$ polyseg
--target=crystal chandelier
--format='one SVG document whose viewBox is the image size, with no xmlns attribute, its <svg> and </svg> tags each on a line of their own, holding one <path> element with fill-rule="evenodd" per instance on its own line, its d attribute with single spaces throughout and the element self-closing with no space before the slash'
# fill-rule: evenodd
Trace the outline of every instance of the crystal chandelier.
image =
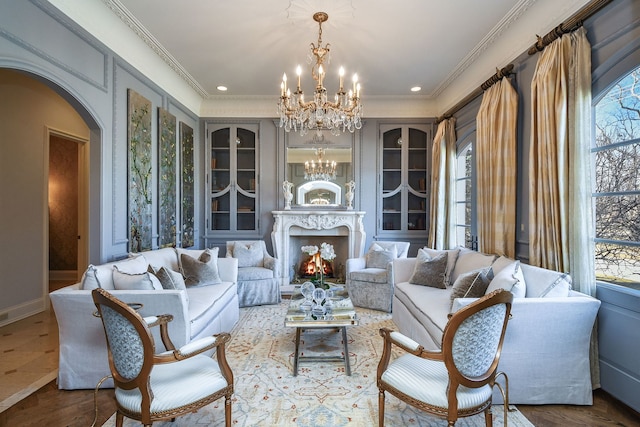
<svg viewBox="0 0 640 427">
<path fill-rule="evenodd" d="M 311 66 L 311 74 L 316 83 L 313 100 L 305 102 L 303 92 L 301 88 L 301 67 L 297 66 L 297 87 L 293 94 L 287 86 L 287 77 L 285 73 L 281 84 L 280 99 L 278 106 L 278 113 L 280 117 L 280 127 L 284 127 L 285 131 L 299 131 L 302 137 L 310 130 L 320 131 L 324 129 L 329 130 L 334 137 L 347 130 L 351 132 L 362 127 L 362 105 L 360 101 L 360 86 L 357 75 L 353 74 L 353 88 L 346 93 L 343 86 L 344 74 L 344 68 L 340 66 L 339 75 L 339 89 L 336 94 L 333 102 L 328 100 L 326 89 L 323 85 L 326 72 L 323 65 L 326 58 L 329 64 L 330 43 L 322 47 L 322 23 L 328 21 L 328 14 L 324 12 L 318 12 L 313 15 L 313 19 L 319 24 L 318 44 L 311 43 L 311 52 L 308 61 Z"/>
<path fill-rule="evenodd" d="M 311 181 L 320 180 L 330 181 L 336 178 L 336 170 L 337 164 L 335 161 L 323 160 L 324 155 L 325 153 L 323 148 L 318 148 L 314 151 L 316 152 L 317 160 L 305 161 L 305 173 L 304 178 Z"/>
</svg>

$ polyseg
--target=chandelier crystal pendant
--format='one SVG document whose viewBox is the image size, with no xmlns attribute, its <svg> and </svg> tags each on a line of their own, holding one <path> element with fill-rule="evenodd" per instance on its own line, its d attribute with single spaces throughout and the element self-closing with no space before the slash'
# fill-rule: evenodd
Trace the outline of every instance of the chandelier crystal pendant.
<svg viewBox="0 0 640 427">
<path fill-rule="evenodd" d="M 317 148 L 316 151 L 317 160 L 305 161 L 305 173 L 304 177 L 306 180 L 315 181 L 320 180 L 329 181 L 336 178 L 336 171 L 337 163 L 334 161 L 324 160 L 324 155 L 325 153 L 323 148 Z"/>
<path fill-rule="evenodd" d="M 278 113 L 280 117 L 280 127 L 284 127 L 287 132 L 293 130 L 303 136 L 310 130 L 322 131 L 329 130 L 332 135 L 336 136 L 345 131 L 353 132 L 362 127 L 362 105 L 360 101 L 360 86 L 357 75 L 353 74 L 353 88 L 347 93 L 344 89 L 344 68 L 340 66 L 339 75 L 339 89 L 334 98 L 333 102 L 328 100 L 327 91 L 324 85 L 325 76 L 324 61 L 330 62 L 329 54 L 330 50 L 330 44 L 322 45 L 322 23 L 328 21 L 328 14 L 324 12 L 318 12 L 313 15 L 313 19 L 319 24 L 319 32 L 317 46 L 311 43 L 310 63 L 315 62 L 311 67 L 311 74 L 316 83 L 313 99 L 305 103 L 303 92 L 301 88 L 301 67 L 297 66 L 297 84 L 295 92 L 291 93 L 291 89 L 287 87 L 287 77 L 285 72 L 281 85 Z"/>
</svg>

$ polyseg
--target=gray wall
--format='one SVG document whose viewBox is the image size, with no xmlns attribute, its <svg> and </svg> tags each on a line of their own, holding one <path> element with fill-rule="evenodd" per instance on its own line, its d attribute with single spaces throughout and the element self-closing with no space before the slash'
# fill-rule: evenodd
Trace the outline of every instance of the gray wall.
<svg viewBox="0 0 640 427">
<path fill-rule="evenodd" d="M 44 83 L 59 95 L 56 104 L 31 105 L 31 112 L 20 119 L 4 115 L 0 119 L 0 159 L 8 164 L 24 161 L 24 167 L 3 167 L 0 176 L 0 212 L 1 223 L 0 244 L 4 248 L 0 263 L 0 320 L 0 326 L 43 310 L 48 305 L 47 290 L 47 214 L 46 210 L 47 190 L 45 178 L 44 137 L 45 127 L 50 126 L 63 133 L 85 136 L 89 141 L 88 261 L 98 263 L 127 256 L 127 141 L 126 137 L 127 89 L 131 88 L 149 99 L 153 105 L 153 135 L 156 142 L 157 107 L 163 107 L 194 129 L 197 159 L 202 157 L 197 116 L 176 102 L 171 97 L 59 12 L 47 2 L 39 0 L 14 2 L 2 0 L 0 19 L 0 67 L 23 72 Z M 57 117 L 66 110 L 84 122 L 82 132 L 72 119 Z M 200 198 L 196 199 L 196 224 L 200 223 Z M 13 108 L 4 97 L 0 97 L 4 110 Z M 200 170 L 196 170 L 196 187 L 201 188 Z M 58 105 L 57 116 L 52 120 L 52 105 Z M 23 210 L 17 214 L 13 206 L 17 206 Z M 20 191 L 17 199 L 12 191 Z M 39 96 L 48 97 L 44 90 Z"/>
<path fill-rule="evenodd" d="M 640 65 L 640 0 L 616 0 L 584 23 L 592 49 L 592 73 L 594 106 L 600 96 L 618 79 Z M 518 124 L 518 157 L 517 205 L 516 256 L 521 259 L 528 262 L 529 226 L 529 178 L 528 171 L 531 125 L 531 83 L 539 54 L 531 55 L 525 52 L 511 61 L 514 65 L 512 82 L 518 93 L 519 101 Z M 481 97 L 474 100 L 454 115 L 457 119 L 456 124 L 456 131 L 460 144 L 468 136 L 474 137 L 476 116 L 480 106 Z M 496 64 L 497 68 L 508 64 Z"/>
<path fill-rule="evenodd" d="M 88 129 L 89 149 L 89 263 L 100 263 L 127 255 L 126 93 L 130 87 L 153 102 L 153 131 L 155 139 L 157 107 L 163 107 L 194 129 L 196 164 L 196 243 L 202 246 L 204 229 L 204 136 L 201 131 L 204 120 L 178 103 L 168 94 L 43 0 L 2 1 L 0 19 L 0 67 L 23 71 L 44 82 L 73 107 Z M 1 224 L 0 243 L 5 250 L 18 251 L 22 256 L 0 257 L 0 293 L 0 315 L 8 313 L 8 321 L 40 311 L 46 304 L 46 213 L 43 208 L 40 219 L 25 215 Z M 617 0 L 585 24 L 593 47 L 594 89 L 608 87 L 612 78 L 640 63 L 638 18 L 640 14 L 640 0 Z M 375 237 L 377 201 L 375 194 L 379 160 L 378 131 L 380 123 L 405 121 L 368 118 L 356 141 L 355 178 L 357 185 L 354 208 L 366 211 L 367 246 Z M 268 242 L 271 228 L 271 210 L 282 208 L 279 171 L 284 170 L 281 146 L 282 130 L 275 126 L 272 118 L 258 118 L 261 122 L 261 234 Z M 521 102 L 519 133 L 520 143 L 519 165 L 527 165 L 529 125 L 529 85 L 537 56 L 529 57 L 525 54 L 513 60 L 516 65 L 516 82 Z M 7 144 L 16 144 L 7 133 L 6 117 L 0 117 L 0 158 L 22 156 L 31 162 L 25 171 L 42 167 L 43 158 L 32 157 L 28 147 L 43 143 L 42 138 L 24 136 L 30 140 L 8 151 Z M 528 258 L 527 174 L 520 166 L 518 222 L 524 225 L 524 231 L 518 230 L 518 257 Z M 459 135 L 472 131 L 478 103 L 474 102 L 459 114 Z M 31 198 L 24 208 L 41 205 L 46 198 L 44 179 L 39 189 L 35 178 L 28 190 Z M 7 188 L 24 185 L 24 173 L 2 171 L 0 187 Z M 0 207 L 3 217 L 10 211 L 5 208 L 11 201 L 11 193 L 5 190 L 1 194 Z M 8 228 L 20 230 L 20 244 Z M 428 123 L 430 118 L 406 119 Z M 35 127 L 46 126 L 44 117 Z"/>
</svg>

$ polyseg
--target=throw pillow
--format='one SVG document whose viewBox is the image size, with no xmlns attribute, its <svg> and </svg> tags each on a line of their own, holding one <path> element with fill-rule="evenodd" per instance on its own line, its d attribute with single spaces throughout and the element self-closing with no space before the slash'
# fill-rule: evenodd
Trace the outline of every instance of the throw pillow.
<svg viewBox="0 0 640 427">
<path fill-rule="evenodd" d="M 460 274 L 482 268 L 488 267 L 492 265 L 496 256 L 482 253 L 466 248 L 461 247 L 450 281 L 454 283 Z"/>
<path fill-rule="evenodd" d="M 438 250 L 425 247 L 421 249 L 423 250 L 432 258 L 441 254 L 446 253 L 448 257 L 448 263 L 444 281 L 445 281 L 446 286 L 450 286 L 453 282 L 451 277 L 458 258 L 460 252 L 459 248 L 447 250 Z"/>
<path fill-rule="evenodd" d="M 143 273 L 147 271 L 148 263 L 146 259 L 143 255 L 139 254 L 136 256 L 131 256 L 123 261 L 119 261 L 114 264 L 121 272 L 132 274 L 138 274 Z"/>
<path fill-rule="evenodd" d="M 498 289 L 505 289 L 511 292 L 515 298 L 523 298 L 526 294 L 526 287 L 520 266 L 520 260 L 513 262 L 499 271 L 491 281 L 484 294 L 488 294 Z"/>
<path fill-rule="evenodd" d="M 118 267 L 114 265 L 113 278 L 114 288 L 117 290 L 161 290 L 162 286 L 157 278 L 153 275 L 146 271 L 142 273 L 132 274 L 120 271 Z"/>
<path fill-rule="evenodd" d="M 544 290 L 538 297 L 567 297 L 572 287 L 572 280 L 570 275 L 566 273 L 561 273 L 559 277 Z"/>
<path fill-rule="evenodd" d="M 492 268 L 488 267 L 461 274 L 457 279 L 453 285 L 450 297 L 452 306 L 455 298 L 478 298 L 484 295 L 493 276 Z"/>
<path fill-rule="evenodd" d="M 379 268 L 386 269 L 389 262 L 393 262 L 393 259 L 397 258 L 397 249 L 395 245 L 390 247 L 389 249 L 385 249 L 377 244 L 373 244 L 370 250 L 366 255 L 366 268 Z"/>
<path fill-rule="evenodd" d="M 185 281 L 181 273 L 172 270 L 168 268 L 162 267 L 157 269 L 149 265 L 149 272 L 155 275 L 158 279 L 163 289 L 174 289 L 179 290 L 186 289 Z"/>
<path fill-rule="evenodd" d="M 264 257 L 263 251 L 260 242 L 256 242 L 248 245 L 240 242 L 236 242 L 233 247 L 233 257 L 238 259 L 238 267 L 263 267 L 264 265 L 263 259 Z"/>
<path fill-rule="evenodd" d="M 96 289 L 102 287 L 97 277 L 97 272 L 95 266 L 90 263 L 81 280 L 82 285 L 82 289 L 87 290 L 91 290 Z"/>
<path fill-rule="evenodd" d="M 413 274 L 409 282 L 413 284 L 428 286 L 443 289 L 447 289 L 444 280 L 448 262 L 448 256 L 444 253 L 433 258 L 428 257 L 425 253 L 419 251 Z"/>
<path fill-rule="evenodd" d="M 186 254 L 181 254 L 181 262 L 186 286 L 198 286 L 222 283 L 218 272 L 217 257 L 217 248 L 214 247 L 215 251 L 207 249 L 202 253 L 198 259 L 192 257 Z"/>
</svg>

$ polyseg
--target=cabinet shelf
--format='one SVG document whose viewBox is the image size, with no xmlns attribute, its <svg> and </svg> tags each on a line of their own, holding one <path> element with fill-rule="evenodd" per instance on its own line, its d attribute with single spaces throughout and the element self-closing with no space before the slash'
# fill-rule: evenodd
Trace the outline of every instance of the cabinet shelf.
<svg viewBox="0 0 640 427">
<path fill-rule="evenodd" d="M 380 142 L 382 156 L 380 166 L 381 176 L 378 193 L 380 207 L 378 225 L 378 231 L 383 233 L 389 239 L 396 238 L 400 239 L 407 236 L 417 236 L 419 232 L 425 232 L 427 221 L 427 197 L 429 162 L 428 158 L 430 151 L 428 141 L 432 140 L 429 125 L 420 125 L 402 124 L 396 125 L 390 124 L 381 127 Z"/>
<path fill-rule="evenodd" d="M 258 219 L 259 203 L 257 190 L 258 178 L 258 147 L 259 123 L 227 124 L 213 124 L 206 124 L 207 141 L 210 145 L 205 152 L 209 153 L 211 168 L 209 172 L 211 176 L 209 181 L 210 215 L 206 225 L 208 233 L 218 232 L 235 233 L 239 231 L 251 232 L 258 229 Z"/>
</svg>

